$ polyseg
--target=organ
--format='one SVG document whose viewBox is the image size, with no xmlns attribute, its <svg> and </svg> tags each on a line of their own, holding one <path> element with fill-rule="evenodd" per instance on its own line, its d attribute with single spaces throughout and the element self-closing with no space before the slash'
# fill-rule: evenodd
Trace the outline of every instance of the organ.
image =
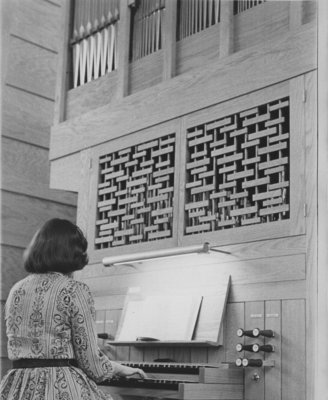
<svg viewBox="0 0 328 400">
<path fill-rule="evenodd" d="M 103 385 L 104 390 L 124 396 L 215 399 L 234 398 L 261 400 L 311 400 L 315 389 L 312 373 L 315 357 L 311 351 L 316 336 L 308 327 L 313 326 L 316 313 L 310 312 L 316 302 L 316 194 L 317 153 L 316 88 L 316 2 L 312 1 L 104 1 L 77 1 L 75 11 L 66 10 L 66 20 L 74 20 L 71 27 L 67 23 L 58 82 L 56 113 L 50 147 L 52 187 L 78 192 L 78 224 L 86 231 L 89 244 L 90 265 L 76 276 L 89 285 L 94 295 L 98 333 L 109 334 L 108 355 L 119 362 L 131 362 L 148 368 L 155 360 L 170 359 L 169 364 L 187 366 L 200 365 L 197 374 L 187 374 L 193 381 L 185 383 L 181 371 L 150 381 L 113 382 L 114 386 Z M 204 297 L 199 318 L 202 335 L 200 340 L 172 341 L 119 341 L 117 335 L 126 300 L 131 294 L 136 297 L 191 295 Z M 104 258 L 205 244 L 224 252 L 165 259 L 145 260 L 107 267 L 101 263 Z M 212 322 L 217 316 L 215 305 L 226 276 L 231 276 L 231 285 L 215 340 L 208 340 Z M 202 374 L 213 374 L 210 382 L 201 381 Z M 220 394 L 224 384 L 230 394 Z M 107 339 L 98 339 L 102 347 Z"/>
<path fill-rule="evenodd" d="M 185 364 L 179 363 L 132 363 L 124 363 L 122 364 L 143 369 L 151 378 L 140 380 L 131 378 L 127 379 L 115 379 L 101 384 L 102 391 L 107 391 L 112 395 L 140 397 L 145 397 L 183 399 L 214 399 L 219 398 L 242 399 L 243 385 L 243 374 L 241 370 L 228 365 Z"/>
</svg>

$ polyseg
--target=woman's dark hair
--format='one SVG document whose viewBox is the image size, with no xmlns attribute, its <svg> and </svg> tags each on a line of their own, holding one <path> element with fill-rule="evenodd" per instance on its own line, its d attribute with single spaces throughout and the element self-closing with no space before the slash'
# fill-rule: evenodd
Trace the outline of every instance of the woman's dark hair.
<svg viewBox="0 0 328 400">
<path fill-rule="evenodd" d="M 56 218 L 46 222 L 41 229 L 37 231 L 29 245 L 24 252 L 24 266 L 27 272 L 36 273 L 59 272 L 66 274 L 82 269 L 88 262 L 87 248 L 88 244 L 86 239 L 81 230 L 74 224 L 67 220 Z"/>
</svg>

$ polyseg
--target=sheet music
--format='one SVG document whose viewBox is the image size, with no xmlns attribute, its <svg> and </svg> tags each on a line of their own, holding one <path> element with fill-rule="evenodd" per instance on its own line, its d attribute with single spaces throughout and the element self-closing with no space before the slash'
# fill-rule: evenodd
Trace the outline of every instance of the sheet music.
<svg viewBox="0 0 328 400">
<path fill-rule="evenodd" d="M 151 337 L 160 340 L 191 340 L 202 300 L 202 296 L 149 296 L 142 300 L 130 300 L 126 305 L 123 311 L 121 328 L 116 338 L 117 341 L 134 341 L 139 337 Z"/>
</svg>

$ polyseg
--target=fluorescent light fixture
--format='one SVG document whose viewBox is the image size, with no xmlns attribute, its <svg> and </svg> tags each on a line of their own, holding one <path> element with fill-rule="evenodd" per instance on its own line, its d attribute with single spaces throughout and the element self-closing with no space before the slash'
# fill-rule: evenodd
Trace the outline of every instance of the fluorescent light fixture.
<svg viewBox="0 0 328 400">
<path fill-rule="evenodd" d="M 183 255 L 199 253 L 200 254 L 208 254 L 211 250 L 217 252 L 226 254 L 230 254 L 230 253 L 216 249 L 211 249 L 208 242 L 206 242 L 202 245 L 196 245 L 185 247 L 178 247 L 166 249 L 154 250 L 155 251 L 142 252 L 131 254 L 115 256 L 105 257 L 102 261 L 103 265 L 107 267 L 120 264 L 125 264 L 144 261 L 153 259 L 164 258 Z"/>
</svg>

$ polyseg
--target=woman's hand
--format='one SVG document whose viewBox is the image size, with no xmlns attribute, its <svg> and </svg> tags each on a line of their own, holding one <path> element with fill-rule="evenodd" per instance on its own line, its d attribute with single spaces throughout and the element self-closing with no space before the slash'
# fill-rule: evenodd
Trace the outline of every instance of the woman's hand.
<svg viewBox="0 0 328 400">
<path fill-rule="evenodd" d="M 114 374 L 118 376 L 125 377 L 129 377 L 135 375 L 139 375 L 141 379 L 143 379 L 147 378 L 147 376 L 145 372 L 141 369 L 137 368 L 134 368 L 127 366 L 122 365 L 116 362 L 112 362 L 112 363 L 114 367 Z"/>
<path fill-rule="evenodd" d="M 143 379 L 147 378 L 147 376 L 145 372 L 142 369 L 129 367 L 127 366 L 121 366 L 123 367 L 121 371 L 119 371 L 118 375 L 123 377 L 127 377 L 135 375 L 138 375 Z"/>
</svg>

